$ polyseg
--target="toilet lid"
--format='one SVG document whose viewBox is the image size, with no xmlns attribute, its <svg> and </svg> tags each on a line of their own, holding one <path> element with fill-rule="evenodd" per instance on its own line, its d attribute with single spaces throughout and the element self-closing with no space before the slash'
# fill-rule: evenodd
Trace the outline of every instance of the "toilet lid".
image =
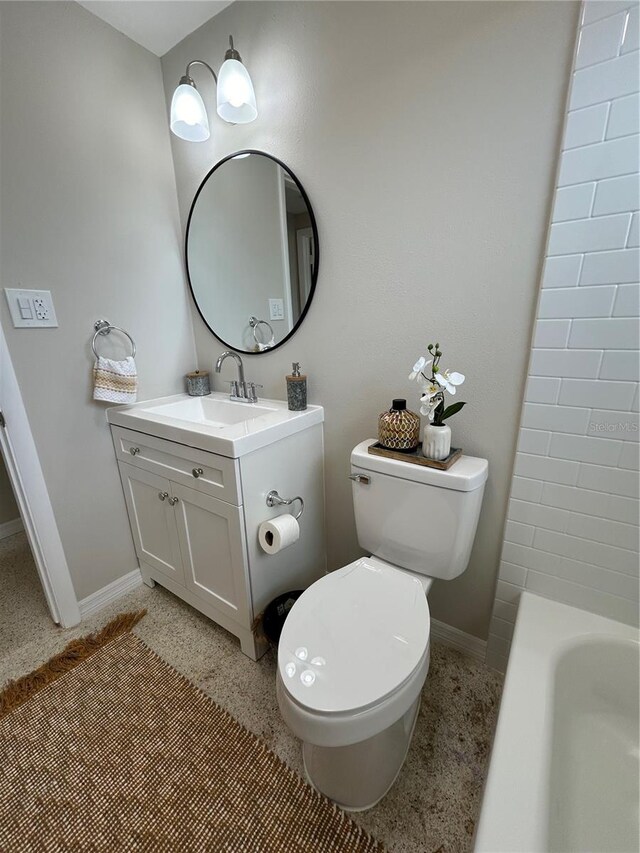
<svg viewBox="0 0 640 853">
<path fill-rule="evenodd" d="M 309 709 L 321 712 L 342 712 L 359 709 L 378 703 L 411 676 L 425 654 L 429 638 L 430 619 L 426 595 L 419 580 L 375 558 L 363 558 L 327 575 L 310 586 L 294 604 L 283 627 L 278 650 L 279 673 L 285 687 L 294 699 Z"/>
</svg>

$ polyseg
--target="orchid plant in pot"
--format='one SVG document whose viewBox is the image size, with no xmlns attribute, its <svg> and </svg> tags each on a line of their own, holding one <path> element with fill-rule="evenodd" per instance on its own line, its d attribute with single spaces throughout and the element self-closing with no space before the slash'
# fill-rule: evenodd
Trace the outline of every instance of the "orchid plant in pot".
<svg viewBox="0 0 640 853">
<path fill-rule="evenodd" d="M 408 378 L 422 385 L 423 391 L 420 401 L 420 413 L 429 419 L 423 430 L 422 452 L 425 457 L 436 460 L 446 459 L 450 455 L 451 441 L 451 429 L 445 421 L 464 407 L 466 403 L 461 401 L 445 406 L 445 392 L 455 396 L 457 388 L 465 382 L 465 376 L 458 372 L 440 369 L 441 352 L 439 343 L 429 344 L 427 348 L 429 356 L 421 356 L 414 365 Z"/>
</svg>

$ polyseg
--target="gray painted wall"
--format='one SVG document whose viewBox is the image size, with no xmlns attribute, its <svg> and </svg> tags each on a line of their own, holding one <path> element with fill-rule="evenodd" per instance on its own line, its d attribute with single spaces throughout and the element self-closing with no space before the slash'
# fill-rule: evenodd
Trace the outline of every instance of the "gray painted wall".
<svg viewBox="0 0 640 853">
<path fill-rule="evenodd" d="M 470 569 L 456 581 L 436 584 L 429 600 L 434 617 L 480 637 L 486 637 L 501 543 L 535 302 L 578 18 L 578 3 L 505 2 L 461 3 L 242 2 L 233 4 L 170 51 L 162 60 L 167 105 L 188 60 L 200 58 L 219 68 L 231 32 L 256 87 L 259 116 L 254 124 L 232 127 L 216 119 L 213 81 L 201 72 L 196 78 L 211 115 L 212 137 L 207 143 L 192 144 L 171 138 L 182 225 L 199 182 L 216 161 L 235 150 L 252 147 L 272 153 L 290 166 L 307 190 L 319 224 L 320 270 L 316 298 L 302 327 L 287 345 L 268 355 L 246 357 L 247 377 L 264 384 L 264 395 L 283 399 L 291 361 L 300 361 L 309 378 L 310 401 L 325 405 L 326 497 L 330 569 L 358 557 L 348 470 L 351 447 L 375 433 L 378 413 L 396 396 L 408 396 L 410 408 L 417 408 L 416 387 L 406 381 L 409 369 L 428 341 L 439 340 L 446 354 L 445 365 L 465 373 L 467 408 L 451 421 L 455 444 L 490 461 L 490 475 Z M 192 309 L 200 368 L 210 367 L 222 348 Z M 230 362 L 219 382 L 233 376 Z"/>
<path fill-rule="evenodd" d="M 0 2 L 1 117 L 0 142 L 0 285 L 51 289 L 60 327 L 47 330 L 13 330 L 3 294 L 0 299 L 3 324 L 78 598 L 83 598 L 137 567 L 103 404 L 92 403 L 90 382 L 92 361 L 89 345 L 94 321 L 101 316 L 129 330 L 137 342 L 141 399 L 182 390 L 182 375 L 194 366 L 193 334 L 186 300 L 181 255 L 181 239 L 159 59 L 77 5 L 64 2 Z"/>
</svg>

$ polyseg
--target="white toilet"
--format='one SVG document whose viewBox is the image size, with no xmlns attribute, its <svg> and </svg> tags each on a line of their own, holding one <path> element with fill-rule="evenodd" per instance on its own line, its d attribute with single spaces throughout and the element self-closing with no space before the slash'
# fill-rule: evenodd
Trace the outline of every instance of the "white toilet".
<svg viewBox="0 0 640 853">
<path fill-rule="evenodd" d="M 429 666 L 430 616 L 426 597 L 434 578 L 453 579 L 466 569 L 475 535 L 489 465 L 485 459 L 463 456 L 447 471 L 368 454 L 371 439 L 357 445 L 351 455 L 354 506 L 359 544 L 372 554 L 323 577 L 306 590 L 291 609 L 281 634 L 278 651 L 277 696 L 282 716 L 294 734 L 302 740 L 305 770 L 312 786 L 347 810 L 363 810 L 374 806 L 390 789 L 404 762 L 410 743 Z"/>
</svg>

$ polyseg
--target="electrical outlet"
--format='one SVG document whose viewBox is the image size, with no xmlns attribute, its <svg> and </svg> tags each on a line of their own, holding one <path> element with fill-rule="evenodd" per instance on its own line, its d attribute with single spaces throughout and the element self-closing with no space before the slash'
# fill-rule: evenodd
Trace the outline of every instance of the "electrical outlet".
<svg viewBox="0 0 640 853">
<path fill-rule="evenodd" d="M 50 320 L 50 316 L 46 300 L 40 297 L 33 298 L 33 303 L 35 314 L 36 319 L 42 321 Z"/>
<path fill-rule="evenodd" d="M 14 327 L 19 328 L 36 328 L 57 327 L 58 324 L 50 291 L 13 289 L 5 288 L 5 292 Z"/>
</svg>

